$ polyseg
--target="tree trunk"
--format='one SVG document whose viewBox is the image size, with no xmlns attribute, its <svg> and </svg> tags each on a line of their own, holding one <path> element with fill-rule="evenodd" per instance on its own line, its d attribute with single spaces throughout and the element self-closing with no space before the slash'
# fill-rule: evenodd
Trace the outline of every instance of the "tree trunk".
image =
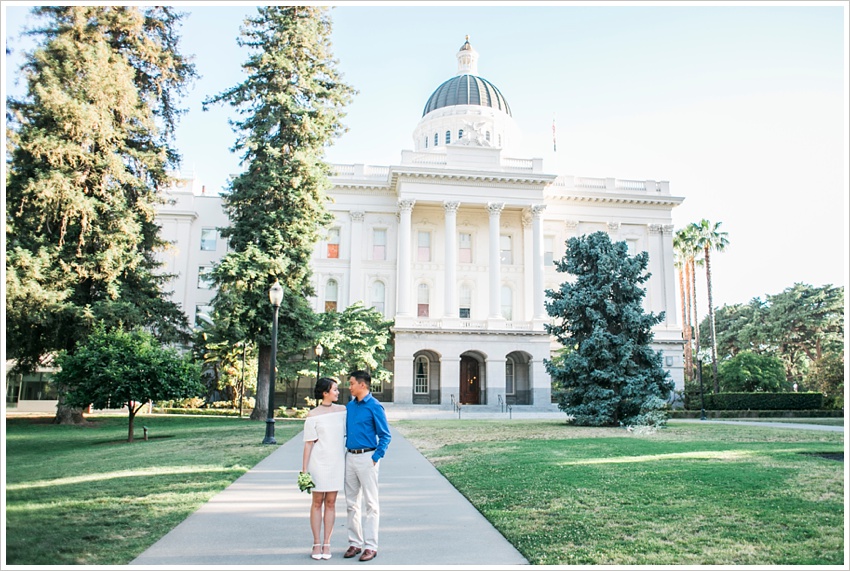
<svg viewBox="0 0 850 571">
<path fill-rule="evenodd" d="M 84 418 L 82 409 L 73 408 L 65 405 L 64 402 L 64 393 L 67 387 L 61 386 L 59 387 L 59 394 L 56 414 L 52 422 L 53 424 L 68 425 L 77 425 L 86 424 L 88 421 Z"/>
<path fill-rule="evenodd" d="M 680 294 L 682 321 L 683 338 L 685 342 L 684 351 L 684 380 L 687 382 L 690 378 L 690 354 L 689 325 L 687 324 L 686 311 L 684 281 L 684 266 L 678 269 L 678 275 Z"/>
<path fill-rule="evenodd" d="M 129 413 L 128 432 L 128 442 L 131 443 L 134 441 L 134 421 L 136 413 L 132 402 L 128 402 L 127 405 Z"/>
<path fill-rule="evenodd" d="M 258 352 L 257 391 L 255 398 L 255 406 L 250 416 L 250 420 L 266 420 L 268 412 L 268 399 L 271 351 L 271 345 L 260 345 Z"/>
<path fill-rule="evenodd" d="M 691 263 L 692 301 L 692 305 L 694 321 L 693 322 L 694 328 L 695 350 L 694 352 L 698 361 L 699 357 L 700 345 L 699 321 L 697 299 L 695 262 L 691 258 L 690 265 Z"/>
<path fill-rule="evenodd" d="M 716 334 L 715 317 L 713 303 L 711 279 L 710 252 L 708 247 L 704 248 L 707 285 L 708 307 L 709 314 L 711 343 L 712 367 L 714 394 L 720 393 L 719 385 L 717 359 L 717 351 Z"/>
</svg>

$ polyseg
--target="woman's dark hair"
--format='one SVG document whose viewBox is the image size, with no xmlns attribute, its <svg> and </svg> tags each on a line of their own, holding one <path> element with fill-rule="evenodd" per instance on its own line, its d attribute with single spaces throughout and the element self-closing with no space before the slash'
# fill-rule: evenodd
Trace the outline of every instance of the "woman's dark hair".
<svg viewBox="0 0 850 571">
<path fill-rule="evenodd" d="M 322 401 L 324 393 L 330 391 L 333 384 L 338 382 L 337 380 L 327 377 L 323 377 L 318 380 L 315 386 L 314 391 L 314 396 L 316 400 Z"/>
</svg>

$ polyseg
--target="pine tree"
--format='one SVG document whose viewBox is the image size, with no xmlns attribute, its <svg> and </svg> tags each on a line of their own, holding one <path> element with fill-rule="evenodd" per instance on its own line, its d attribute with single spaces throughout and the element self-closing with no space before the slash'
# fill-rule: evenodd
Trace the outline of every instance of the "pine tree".
<svg viewBox="0 0 850 571">
<path fill-rule="evenodd" d="M 272 309 L 268 300 L 268 290 L 277 278 L 286 292 L 280 312 L 281 358 L 288 354 L 285 346 L 299 347 L 314 332 L 315 320 L 306 298 L 312 294 L 310 261 L 315 243 L 332 219 L 325 206 L 329 167 L 322 160 L 326 145 L 343 133 L 342 110 L 355 91 L 342 82 L 330 50 L 331 23 L 327 8 L 316 6 L 261 6 L 256 15 L 245 20 L 238 43 L 253 50 L 243 67 L 248 76 L 243 82 L 205 101 L 205 106 L 217 103 L 231 104 L 242 117 L 231 122 L 238 137 L 232 150 L 240 153 L 244 171 L 232 180 L 222 202 L 231 224 L 222 230 L 232 250 L 211 273 L 218 292 L 213 302 L 215 323 L 231 322 L 233 329 L 242 331 L 259 346 L 258 391 L 252 419 L 263 419 L 267 416 Z"/>
<path fill-rule="evenodd" d="M 195 73 L 192 64 L 177 52 L 179 15 L 167 7 L 139 8 L 127 6 L 45 6 L 32 9 L 41 18 L 40 27 L 29 32 L 39 41 L 21 69 L 27 88 L 24 98 L 8 98 L 9 141 L 6 188 L 7 252 L 7 348 L 20 370 L 31 370 L 56 350 L 72 351 L 98 321 L 130 328 L 140 326 L 152 330 L 162 342 L 185 339 L 187 322 L 179 307 L 166 298 L 160 287 L 169 277 L 157 273 L 156 251 L 163 247 L 154 218 L 169 169 L 177 165 L 178 154 L 169 144 L 179 112 L 175 102 Z M 61 407 L 56 421 L 80 421 L 82 417 Z"/>
<path fill-rule="evenodd" d="M 626 242 L 612 243 L 606 233 L 597 233 L 569 239 L 564 258 L 556 263 L 557 271 L 575 275 L 575 281 L 565 281 L 557 291 L 547 290 L 547 313 L 560 322 L 546 327 L 568 351 L 545 364 L 559 390 L 559 408 L 574 419 L 575 424 L 590 426 L 617 426 L 657 425 L 666 422 L 665 399 L 673 388 L 673 382 L 661 365 L 661 354 L 650 347 L 653 337 L 651 328 L 663 320 L 663 314 L 647 313 L 641 304 L 646 291 L 640 286 L 651 276 L 645 272 L 649 259 L 646 251 L 629 257 Z"/>
</svg>

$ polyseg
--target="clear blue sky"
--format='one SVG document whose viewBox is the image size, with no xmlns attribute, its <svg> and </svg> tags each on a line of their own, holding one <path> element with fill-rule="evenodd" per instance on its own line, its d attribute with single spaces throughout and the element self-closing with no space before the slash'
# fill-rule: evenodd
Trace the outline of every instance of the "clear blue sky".
<svg viewBox="0 0 850 571">
<path fill-rule="evenodd" d="M 548 2 L 533 6 L 437 3 L 410 5 L 346 5 L 332 9 L 334 52 L 345 80 L 359 90 L 344 121 L 350 129 L 327 153 L 329 162 L 398 165 L 402 149 L 413 149 L 412 133 L 434 88 L 457 72 L 455 54 L 467 35 L 480 56 L 478 73 L 500 87 L 523 133 L 528 157 L 543 157 L 546 172 L 583 176 L 669 180 L 672 193 L 687 200 L 673 212 L 676 229 L 705 217 L 729 233 L 730 249 L 713 257 L 715 304 L 737 303 L 779 292 L 795 283 L 846 285 L 848 262 L 848 131 L 847 2 L 785 4 L 672 4 L 625 6 Z M 181 123 L 176 140 L 187 170 L 193 170 L 211 191 L 224 186 L 227 175 L 239 171 L 238 159 L 228 151 L 235 138 L 226 121 L 233 111 L 222 106 L 203 113 L 200 101 L 243 80 L 240 66 L 247 56 L 236 44 L 239 25 L 255 6 L 223 6 L 186 2 L 181 5 L 189 14 L 183 26 L 183 53 L 195 55 L 200 78 L 183 104 L 190 110 Z M 22 44 L 18 33 L 27 20 L 28 6 L 5 1 L 4 25 L 8 46 L 16 51 L 4 62 L 5 88 L 15 93 L 15 69 Z M 552 117 L 557 123 L 558 154 L 552 152 Z"/>
</svg>

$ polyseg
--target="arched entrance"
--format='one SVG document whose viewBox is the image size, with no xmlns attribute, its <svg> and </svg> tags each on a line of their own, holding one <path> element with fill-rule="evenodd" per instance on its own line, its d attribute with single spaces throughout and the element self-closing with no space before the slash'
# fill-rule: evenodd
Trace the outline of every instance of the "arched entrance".
<svg viewBox="0 0 850 571">
<path fill-rule="evenodd" d="M 480 362 L 473 357 L 466 355 L 461 356 L 460 371 L 460 404 L 480 404 L 481 381 L 480 372 Z"/>
</svg>

